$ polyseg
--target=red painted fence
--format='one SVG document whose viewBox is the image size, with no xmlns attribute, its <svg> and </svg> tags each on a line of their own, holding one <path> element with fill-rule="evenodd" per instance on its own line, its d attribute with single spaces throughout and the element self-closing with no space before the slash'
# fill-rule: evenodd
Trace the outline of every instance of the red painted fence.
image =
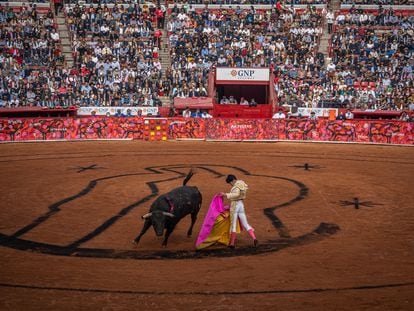
<svg viewBox="0 0 414 311">
<path fill-rule="evenodd" d="M 168 125 L 168 139 L 234 140 L 253 140 L 326 141 L 396 144 L 414 144 L 414 123 L 401 121 L 373 120 L 358 120 L 336 121 L 323 120 L 313 121 L 306 119 L 279 120 L 269 119 L 231 119 L 171 118 L 166 121 Z M 0 141 L 56 140 L 107 139 L 147 139 L 145 118 L 133 117 L 88 117 L 86 118 L 50 118 L 0 119 Z"/>
</svg>

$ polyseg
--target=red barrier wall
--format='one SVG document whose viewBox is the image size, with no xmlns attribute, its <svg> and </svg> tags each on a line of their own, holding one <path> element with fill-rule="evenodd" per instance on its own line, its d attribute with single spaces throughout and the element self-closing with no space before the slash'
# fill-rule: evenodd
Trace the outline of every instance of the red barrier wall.
<svg viewBox="0 0 414 311">
<path fill-rule="evenodd" d="M 169 133 L 169 139 L 206 139 L 206 119 L 196 118 L 174 118 L 170 120 Z"/>
<path fill-rule="evenodd" d="M 414 123 L 401 121 L 371 120 L 328 121 L 328 120 L 313 121 L 306 119 L 278 120 L 270 119 L 230 119 L 172 118 L 168 120 L 169 125 L 168 139 L 245 140 L 284 140 L 331 141 L 396 144 L 414 144 Z M 66 118 L 44 119 L 40 118 L 16 119 L 0 119 L 0 141 L 51 140 L 100 139 L 144 139 L 145 119 L 137 117 L 89 117 L 85 118 Z"/>
<path fill-rule="evenodd" d="M 135 117 L 126 118 L 106 117 L 85 117 L 81 118 L 68 118 L 46 119 L 39 118 L 35 119 L 30 118 L 24 119 L 0 119 L 0 141 L 14 141 L 37 140 L 53 140 L 98 139 L 120 139 L 124 138 L 143 139 L 143 118 Z"/>
<path fill-rule="evenodd" d="M 236 119 L 203 119 L 198 122 L 205 122 L 205 139 L 210 140 L 287 140 L 329 141 L 396 144 L 414 144 L 414 123 L 399 121 L 388 121 L 384 120 L 376 121 L 361 120 L 343 121 L 333 121 L 325 120 L 313 121 L 306 119 L 278 120 L 270 119 L 248 119 L 244 120 Z M 180 131 L 180 138 L 185 138 L 185 133 Z M 192 133 L 191 138 L 195 138 Z M 201 135 L 197 138 L 203 138 Z"/>
</svg>

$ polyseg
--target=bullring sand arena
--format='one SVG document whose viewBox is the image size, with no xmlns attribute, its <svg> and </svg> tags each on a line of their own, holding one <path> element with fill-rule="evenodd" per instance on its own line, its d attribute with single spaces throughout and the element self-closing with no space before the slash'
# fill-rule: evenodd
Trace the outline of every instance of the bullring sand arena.
<svg viewBox="0 0 414 311">
<path fill-rule="evenodd" d="M 414 227 L 414 149 L 409 147 L 374 145 L 291 143 L 147 142 L 138 141 L 120 142 L 80 142 L 0 144 L 1 192 L 0 229 L 0 310 L 414 310 L 414 244 L 412 234 Z M 245 203 L 249 221 L 255 228 L 259 243 L 256 249 L 245 231 L 239 235 L 234 250 L 219 246 L 196 252 L 194 244 L 209 203 L 216 193 L 230 190 L 224 179 L 227 174 L 234 174 L 249 185 L 248 197 Z M 142 216 L 156 196 L 180 185 L 191 167 L 196 172 L 188 184 L 198 186 L 203 196 L 203 204 L 191 238 L 185 236 L 191 219 L 184 217 L 170 237 L 167 249 L 161 246 L 162 240 L 150 229 L 136 248 L 131 243 L 142 227 Z"/>
</svg>

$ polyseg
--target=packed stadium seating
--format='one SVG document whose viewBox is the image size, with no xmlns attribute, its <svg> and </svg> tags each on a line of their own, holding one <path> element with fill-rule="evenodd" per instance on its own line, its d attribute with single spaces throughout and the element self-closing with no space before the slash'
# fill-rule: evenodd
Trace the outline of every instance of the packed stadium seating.
<svg viewBox="0 0 414 311">
<path fill-rule="evenodd" d="M 64 65 L 64 59 L 62 55 L 60 39 L 54 21 L 52 10 L 38 9 L 35 3 L 29 6 L 24 4 L 20 7 L 0 6 L 0 33 L 1 43 L 0 66 L 1 70 L 0 79 L 0 106 L 17 107 L 22 106 L 49 105 L 58 95 L 60 85 L 57 78 Z"/>
<path fill-rule="evenodd" d="M 91 6 L 76 6 L 66 8 L 67 21 L 72 39 L 73 51 L 75 62 L 75 67 L 81 71 L 81 81 L 80 93 L 76 94 L 76 103 L 82 106 L 98 105 L 113 106 L 155 106 L 161 104 L 159 97 L 164 94 L 161 70 L 161 64 L 159 60 L 160 38 L 154 25 L 154 16 L 152 12 L 135 5 L 115 5 L 110 8 L 105 5 Z"/>
<path fill-rule="evenodd" d="M 282 2 L 270 0 L 217 0 L 169 1 L 165 26 L 167 36 L 158 30 L 156 11 L 156 4 L 138 4 L 134 1 L 72 1 L 65 1 L 64 13 L 72 47 L 74 62 L 72 67 L 65 61 L 53 4 L 45 0 L 9 5 L 0 1 L 0 107 L 109 106 L 161 106 L 160 97 L 203 97 L 209 95 L 208 76 L 212 67 L 269 67 L 274 74 L 274 85 L 280 105 L 294 103 L 295 107 L 315 108 L 325 106 L 367 110 L 410 110 L 414 103 L 413 66 L 413 38 L 414 12 L 412 2 L 401 0 L 369 1 L 341 1 L 343 5 L 351 4 L 350 8 L 336 10 L 327 56 L 320 49 L 321 36 L 326 35 L 325 23 L 326 5 L 330 2 L 321 0 L 308 1 L 296 0 Z M 160 53 L 163 48 L 168 50 L 170 67 L 161 66 Z M 388 4 L 405 5 L 403 9 L 387 8 Z M 206 4 L 224 6 L 209 8 Z M 324 5 L 322 9 L 312 5 Z"/>
<path fill-rule="evenodd" d="M 331 40 L 331 58 L 333 70 L 331 80 L 336 89 L 336 98 L 351 108 L 390 110 L 403 109 L 407 110 L 413 96 L 412 47 L 414 16 L 405 14 L 391 9 L 382 9 L 371 12 L 356 8 L 350 10 L 338 12 Z"/>
</svg>

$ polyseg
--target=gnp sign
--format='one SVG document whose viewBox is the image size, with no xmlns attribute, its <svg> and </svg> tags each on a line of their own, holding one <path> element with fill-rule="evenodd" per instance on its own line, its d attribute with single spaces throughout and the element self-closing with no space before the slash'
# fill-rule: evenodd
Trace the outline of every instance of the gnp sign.
<svg viewBox="0 0 414 311">
<path fill-rule="evenodd" d="M 216 82 L 225 81 L 264 81 L 269 82 L 269 68 L 216 68 Z"/>
</svg>

